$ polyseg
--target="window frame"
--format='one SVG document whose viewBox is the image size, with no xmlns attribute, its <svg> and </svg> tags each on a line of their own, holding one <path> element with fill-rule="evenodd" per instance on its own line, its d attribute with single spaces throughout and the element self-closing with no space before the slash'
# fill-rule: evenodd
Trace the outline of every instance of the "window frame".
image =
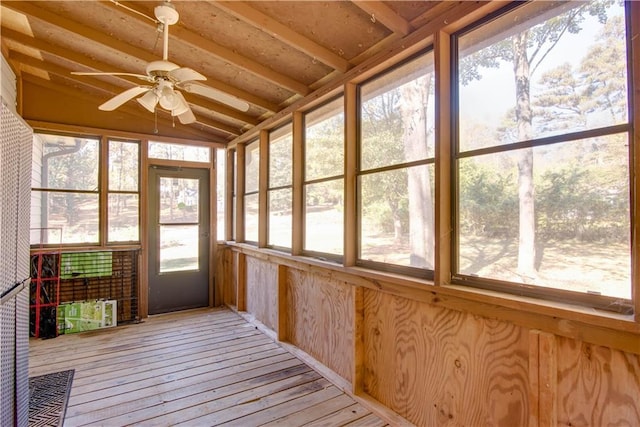
<svg viewBox="0 0 640 427">
<path fill-rule="evenodd" d="M 308 110 L 303 113 L 301 118 L 302 146 L 302 180 L 301 184 L 302 198 L 302 225 L 301 229 L 302 237 L 302 242 L 301 255 L 332 261 L 336 263 L 343 264 L 344 260 L 344 249 L 346 237 L 345 232 L 345 222 L 343 214 L 342 231 L 343 245 L 342 254 L 329 253 L 307 249 L 307 213 L 306 204 L 307 186 L 342 180 L 342 196 L 344 202 L 345 192 L 345 175 L 346 159 L 343 158 L 343 166 L 340 174 L 311 179 L 307 179 L 306 159 L 307 161 L 307 117 L 317 111 L 330 104 L 342 99 L 343 131 L 342 147 L 344 153 L 345 145 L 344 131 L 346 128 L 346 113 L 344 104 L 345 94 L 341 92 Z"/>
<path fill-rule="evenodd" d="M 627 122 L 623 124 L 616 124 L 542 137 L 533 137 L 527 140 L 464 151 L 460 151 L 460 115 L 458 41 L 464 35 L 520 8 L 528 4 L 515 2 L 510 4 L 463 28 L 451 35 L 450 51 L 451 105 L 451 174 L 452 184 L 450 188 L 452 236 L 451 241 L 451 284 L 520 296 L 533 298 L 537 301 L 545 301 L 582 306 L 627 315 L 634 313 L 634 300 L 639 296 L 633 294 L 634 284 L 633 234 L 634 230 L 634 180 L 633 147 L 634 135 L 633 94 L 633 70 L 631 64 L 631 9 L 629 2 L 625 2 L 625 43 L 627 58 L 626 66 L 627 92 Z M 532 149 L 537 147 L 566 144 L 576 141 L 595 137 L 615 135 L 627 133 L 629 150 L 628 155 L 629 213 L 630 257 L 631 269 L 629 276 L 632 295 L 630 299 L 608 296 L 521 283 L 463 274 L 459 272 L 460 218 L 460 175 L 460 160 L 488 154 L 515 152 L 521 149 Z"/>
<path fill-rule="evenodd" d="M 129 140 L 121 138 L 111 138 L 106 138 L 107 150 L 107 169 L 105 174 L 106 175 L 106 201 L 107 207 L 106 211 L 107 215 L 106 220 L 106 227 L 107 231 L 106 236 L 106 245 L 117 245 L 138 244 L 142 241 L 141 234 L 141 210 L 140 206 L 141 202 L 141 158 L 142 152 L 141 147 L 142 143 L 138 140 Z M 120 241 L 114 241 L 109 238 L 109 197 L 111 194 L 134 195 L 138 196 L 138 240 Z M 137 144 L 137 154 L 138 158 L 137 165 L 137 190 L 111 190 L 109 183 L 110 180 L 108 164 L 110 160 L 110 150 L 112 142 L 119 143 L 124 143 Z"/>
<path fill-rule="evenodd" d="M 267 207 L 266 205 L 267 215 L 266 222 L 267 226 L 266 241 L 266 247 L 285 252 L 291 252 L 293 243 L 292 227 L 293 225 L 293 139 L 293 122 L 289 121 L 282 125 L 269 131 L 268 138 L 267 160 L 268 170 L 267 176 L 266 195 Z M 291 238 L 289 242 L 289 246 L 279 246 L 270 243 L 271 230 L 270 223 L 271 213 L 270 206 L 270 195 L 274 192 L 282 190 L 289 190 L 291 197 L 291 221 L 290 228 Z M 290 149 L 289 154 L 292 166 L 288 184 L 273 186 L 271 176 L 272 146 L 274 133 L 276 136 L 275 141 L 288 137 L 290 140 Z M 285 131 L 282 135 L 278 133 Z M 286 128 L 288 128 L 288 132 L 286 132 Z"/>
<path fill-rule="evenodd" d="M 259 237 L 260 233 L 259 229 L 260 219 L 260 161 L 260 139 L 256 138 L 251 140 L 244 145 L 244 164 L 242 165 L 244 172 L 244 178 L 242 192 L 243 207 L 242 212 L 243 242 L 255 246 L 259 246 Z M 255 146 L 258 151 L 258 164 L 256 178 L 256 186 L 255 190 L 247 190 L 247 154 L 250 150 L 249 147 Z M 253 196 L 258 198 L 256 218 L 256 240 L 247 240 L 247 198 Z"/>
<path fill-rule="evenodd" d="M 361 186 L 361 177 L 381 173 L 400 170 L 408 170 L 413 167 L 422 166 L 435 166 L 436 148 L 432 156 L 423 159 L 407 161 L 364 169 L 362 167 L 362 97 L 361 93 L 362 87 L 397 70 L 423 56 L 432 54 L 434 62 L 433 76 L 435 89 L 436 83 L 435 54 L 433 46 L 431 45 L 392 66 L 387 68 L 382 71 L 371 76 L 357 85 L 356 92 L 357 115 L 356 120 L 357 147 L 356 152 L 356 169 L 355 173 L 356 183 L 356 253 L 355 266 L 396 274 L 401 274 L 422 279 L 433 280 L 435 273 L 435 259 L 433 269 L 422 268 L 362 259 L 362 212 L 363 206 Z M 434 250 L 435 254 L 435 220 L 434 222 Z M 433 197 L 434 209 L 436 201 L 434 190 Z M 434 180 L 432 187 L 436 187 L 434 170 Z M 434 128 L 436 124 L 435 111 L 434 112 Z"/>
<path fill-rule="evenodd" d="M 60 131 L 53 129 L 40 129 L 36 128 L 33 135 L 40 135 L 59 136 L 69 138 L 78 138 L 94 140 L 97 142 L 97 161 L 98 165 L 97 186 L 95 190 L 76 190 L 36 187 L 30 186 L 31 196 L 34 192 L 49 193 L 92 194 L 97 196 L 98 214 L 97 218 L 98 224 L 98 240 L 93 242 L 70 242 L 30 243 L 31 249 L 57 247 L 68 248 L 105 248 L 138 247 L 142 244 L 142 211 L 141 207 L 142 199 L 141 191 L 142 149 L 143 140 L 135 138 L 118 137 L 107 134 L 98 134 L 67 131 Z M 138 166 L 137 191 L 123 190 L 110 190 L 109 185 L 109 150 L 111 141 L 116 142 L 137 144 L 138 152 Z M 111 194 L 129 194 L 138 196 L 138 207 L 137 211 L 138 221 L 138 240 L 124 241 L 115 241 L 109 240 L 109 205 L 108 201 Z M 33 169 L 33 159 L 31 165 Z"/>
</svg>

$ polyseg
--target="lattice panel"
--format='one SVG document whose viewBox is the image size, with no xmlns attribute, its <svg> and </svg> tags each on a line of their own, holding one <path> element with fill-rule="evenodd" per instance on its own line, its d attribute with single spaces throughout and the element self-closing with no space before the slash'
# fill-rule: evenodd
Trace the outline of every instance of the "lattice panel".
<svg viewBox="0 0 640 427">
<path fill-rule="evenodd" d="M 30 250 L 30 237 L 29 233 L 30 225 L 31 181 L 31 172 L 33 137 L 32 130 L 24 125 L 22 132 L 20 147 L 20 165 L 19 169 L 18 202 L 17 255 L 16 269 L 18 280 L 22 280 L 30 276 L 29 266 Z M 16 334 L 16 361 L 17 401 L 17 425 L 27 425 L 29 413 L 29 381 L 28 374 L 29 364 L 28 360 L 29 354 L 28 348 L 29 344 L 29 301 L 27 287 L 16 299 Z"/>
<path fill-rule="evenodd" d="M 0 294 L 12 289 L 15 284 L 29 277 L 29 239 L 30 185 L 32 130 L 8 108 L 3 99 L 0 120 L 0 198 L 2 202 L 0 209 Z M 0 425 L 28 426 L 29 389 L 28 384 L 28 288 L 0 305 Z"/>
</svg>

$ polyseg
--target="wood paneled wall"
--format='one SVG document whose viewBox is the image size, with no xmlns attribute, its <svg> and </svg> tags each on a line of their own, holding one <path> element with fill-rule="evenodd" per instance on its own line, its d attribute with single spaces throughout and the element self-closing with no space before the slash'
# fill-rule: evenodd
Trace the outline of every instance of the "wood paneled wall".
<svg viewBox="0 0 640 427">
<path fill-rule="evenodd" d="M 284 255 L 265 254 L 243 246 L 220 247 L 219 264 L 223 269 L 225 303 L 238 310 L 238 301 L 244 301 L 246 311 L 279 339 L 297 348 L 331 371 L 355 395 L 371 403 L 381 415 L 393 413 L 416 425 L 532 425 L 640 425 L 640 351 L 632 353 L 586 342 L 494 317 L 446 307 L 389 291 L 387 286 L 363 286 L 362 278 L 355 274 L 339 272 Z"/>
<path fill-rule="evenodd" d="M 287 341 L 311 355 L 338 374 L 347 381 L 352 382 L 351 368 L 353 361 L 352 353 L 353 343 L 353 287 L 342 281 L 288 267 L 286 275 L 286 305 L 282 313 L 287 316 L 287 324 L 286 337 Z"/>
<path fill-rule="evenodd" d="M 263 323 L 271 330 L 277 330 L 278 320 L 278 302 L 277 265 L 249 257 L 246 261 L 246 311 L 251 313 Z"/>
</svg>

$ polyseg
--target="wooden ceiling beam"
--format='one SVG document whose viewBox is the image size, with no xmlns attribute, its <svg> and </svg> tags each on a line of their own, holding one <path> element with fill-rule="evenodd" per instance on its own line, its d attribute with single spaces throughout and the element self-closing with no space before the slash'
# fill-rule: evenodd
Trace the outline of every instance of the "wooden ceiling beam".
<svg viewBox="0 0 640 427">
<path fill-rule="evenodd" d="M 352 67 L 349 61 L 302 35 L 296 32 L 265 14 L 255 9 L 243 1 L 211 1 L 215 6 L 243 21 L 255 27 L 281 41 L 295 49 L 304 53 L 343 73 L 347 71 Z"/>
<path fill-rule="evenodd" d="M 227 62 L 244 70 L 262 79 L 270 82 L 300 95 L 307 95 L 311 90 L 307 85 L 288 76 L 277 72 L 259 63 L 236 52 L 200 35 L 190 30 L 178 23 L 172 26 L 169 33 L 171 38 L 190 45 L 198 49 L 204 50 L 221 60 Z M 121 7 L 121 11 L 131 18 L 146 26 L 153 26 L 153 23 L 143 16 Z M 137 10 L 146 15 L 143 11 L 131 4 L 126 2 L 119 2 L 125 5 L 130 9 Z M 113 5 L 108 1 L 101 1 L 100 3 L 106 5 Z"/>
<path fill-rule="evenodd" d="M 154 54 L 117 39 L 110 35 L 101 32 L 85 25 L 51 12 L 45 9 L 36 6 L 30 2 L 24 1 L 17 1 L 13 2 L 2 2 L 4 6 L 38 20 L 60 28 L 122 53 L 142 60 L 148 62 L 154 61 L 158 59 Z"/>
<path fill-rule="evenodd" d="M 379 22 L 393 32 L 406 36 L 413 30 L 411 24 L 386 5 L 383 1 L 364 1 L 352 0 L 353 4 L 372 16 L 372 20 Z"/>
<path fill-rule="evenodd" d="M 17 42 L 74 62 L 95 70 L 125 72 L 124 70 L 115 70 L 113 66 L 99 62 L 86 56 L 76 53 L 62 47 L 46 43 L 3 26 L 2 29 L 2 37 L 11 39 Z M 227 84 L 207 76 L 207 85 L 259 107 L 271 112 L 277 112 L 280 108 L 277 104 L 270 102 L 250 93 Z M 118 48 L 109 44 L 114 39 L 104 34 L 100 33 L 104 42 L 95 39 L 95 41 L 114 49 Z M 145 52 L 145 58 L 137 57 L 140 59 L 153 61 L 159 59 L 151 54 Z M 22 8 L 30 10 L 40 9 L 23 5 L 24 2 L 10 2 L 13 5 L 20 3 Z M 46 15 L 33 16 L 38 19 L 43 19 Z M 71 32 L 71 29 L 64 27 L 60 27 Z M 133 51 L 129 50 L 126 54 L 133 54 Z M 19 13 L 26 13 L 26 12 L 16 9 Z M 77 29 L 79 24 L 73 27 Z M 79 33 L 83 37 L 87 36 Z M 5 2 L 3 6 L 9 3 Z M 132 71 L 126 70 L 127 73 Z"/>
<path fill-rule="evenodd" d="M 115 86 L 94 78 L 88 83 L 81 77 L 91 77 L 89 76 L 75 76 L 70 74 L 70 70 L 44 61 L 39 60 L 17 52 L 10 51 L 10 59 L 29 66 L 60 76 L 69 80 L 107 92 L 111 97 L 123 90 L 121 87 Z M 197 122 L 224 132 L 234 136 L 239 136 L 241 133 L 240 129 L 220 122 L 204 118 L 201 116 L 196 115 Z M 170 114 L 162 109 L 157 110 L 168 115 Z M 95 98 L 92 98 L 92 102 L 95 102 Z M 128 105 L 127 108 L 134 109 Z M 24 70 L 26 74 L 29 70 Z M 144 111 L 136 109 L 143 113 Z"/>
<path fill-rule="evenodd" d="M 128 72 L 128 70 L 122 70 L 101 62 L 92 59 L 64 48 L 29 37 L 8 28 L 1 27 L 3 38 L 15 41 L 15 42 L 61 58 L 85 67 L 98 70 L 112 72 Z M 191 98 L 193 104 L 200 104 L 204 107 L 215 111 L 230 118 L 249 124 L 257 124 L 258 120 L 248 115 L 222 104 L 210 101 L 204 97 Z M 114 78 L 131 83 L 138 84 L 142 83 L 142 80 L 128 76 L 113 76 Z"/>
<path fill-rule="evenodd" d="M 205 97 L 190 93 L 182 89 L 182 93 L 188 103 L 202 107 L 241 122 L 246 125 L 254 126 L 258 124 L 259 120 L 242 113 L 235 109 Z"/>
<path fill-rule="evenodd" d="M 240 129 L 227 125 L 223 125 L 225 129 L 221 129 L 221 124 L 217 121 L 213 120 L 200 116 L 194 112 L 194 116 L 195 115 L 199 124 L 218 130 L 221 130 L 232 136 L 235 135 L 239 135 L 244 132 Z"/>
</svg>

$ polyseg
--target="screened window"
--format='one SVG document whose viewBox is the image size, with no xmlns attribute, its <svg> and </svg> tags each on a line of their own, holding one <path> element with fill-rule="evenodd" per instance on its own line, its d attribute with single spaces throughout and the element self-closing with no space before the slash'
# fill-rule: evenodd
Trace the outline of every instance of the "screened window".
<svg viewBox="0 0 640 427">
<path fill-rule="evenodd" d="M 288 124 L 271 132 L 269 136 L 269 161 L 268 202 L 268 247 L 291 248 L 292 236 L 292 125 Z"/>
<path fill-rule="evenodd" d="M 217 240 L 226 240 L 225 213 L 226 208 L 225 199 L 226 175 L 226 151 L 223 149 L 216 149 L 216 182 L 217 212 Z"/>
<path fill-rule="evenodd" d="M 305 115 L 304 164 L 304 251 L 333 255 L 341 257 L 343 253 L 344 229 L 344 104 L 342 96 L 310 112 Z"/>
<path fill-rule="evenodd" d="M 109 242 L 136 242 L 140 240 L 140 222 L 139 218 L 140 206 L 140 199 L 138 178 L 140 174 L 140 144 L 136 142 L 117 141 L 109 140 L 109 189 L 107 199 L 108 212 L 107 219 L 107 237 Z"/>
<path fill-rule="evenodd" d="M 360 85 L 360 141 L 358 183 L 359 223 L 359 264 L 388 269 L 403 267 L 402 271 L 427 276 L 426 270 L 434 270 L 434 98 L 433 93 L 434 77 L 433 54 L 429 52 L 421 55 L 389 72 Z"/>
<path fill-rule="evenodd" d="M 156 142 L 150 141 L 148 145 L 148 158 L 171 160 L 210 163 L 210 148 L 201 146 L 180 144 L 175 144 L 160 142 Z"/>
<path fill-rule="evenodd" d="M 237 197 L 237 179 L 238 173 L 237 156 L 237 152 L 234 148 L 233 150 L 231 150 L 232 165 L 230 165 L 230 171 L 231 175 L 230 179 L 232 183 L 231 193 L 231 206 L 230 210 L 231 220 L 231 232 L 230 234 L 231 240 L 236 240 L 236 229 Z"/>
<path fill-rule="evenodd" d="M 100 138 L 94 137 L 34 133 L 32 170 L 31 228 L 44 230 L 40 233 L 31 233 L 31 244 L 66 244 L 85 245 L 140 242 L 139 205 L 140 144 L 136 141 L 107 140 L 107 158 L 100 158 Z M 100 208 L 100 194 L 106 192 L 106 210 Z M 106 174 L 106 189 L 101 186 L 100 169 Z M 100 230 L 106 222 L 106 236 L 101 236 Z"/>
<path fill-rule="evenodd" d="M 259 170 L 260 158 L 259 141 L 256 140 L 246 146 L 245 151 L 245 176 L 244 205 L 245 241 L 257 244 L 258 240 L 259 210 Z"/>
<path fill-rule="evenodd" d="M 99 244 L 100 215 L 99 206 L 99 138 L 56 135 L 36 133 L 34 137 L 32 175 L 31 228 L 45 228 L 50 230 L 42 233 L 42 241 L 39 233 L 32 233 L 32 244 L 47 243 L 80 244 Z"/>
<path fill-rule="evenodd" d="M 611 306 L 631 298 L 630 265 L 630 194 L 629 147 L 631 126 L 629 122 L 626 19 L 624 7 L 617 2 L 609 4 L 582 2 L 533 2 L 522 5 L 487 23 L 464 31 L 457 38 L 457 86 L 459 110 L 457 121 L 457 235 L 454 280 L 522 292 L 541 292 L 545 295 L 570 296 L 588 295 L 589 304 Z"/>
</svg>

